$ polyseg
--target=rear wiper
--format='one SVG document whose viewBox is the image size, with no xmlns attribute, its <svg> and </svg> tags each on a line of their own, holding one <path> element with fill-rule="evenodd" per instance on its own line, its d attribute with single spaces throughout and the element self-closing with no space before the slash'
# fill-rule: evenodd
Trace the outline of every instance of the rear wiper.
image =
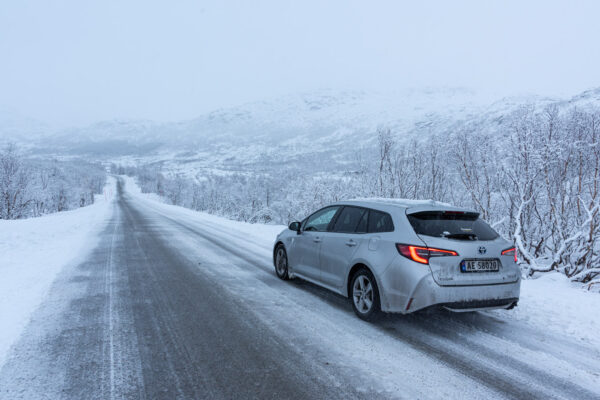
<svg viewBox="0 0 600 400">
<path fill-rule="evenodd" d="M 477 240 L 477 236 L 475 234 L 471 233 L 452 233 L 454 234 L 450 234 L 442 235 L 442 237 L 443 237 L 451 239 L 468 240 Z"/>
</svg>

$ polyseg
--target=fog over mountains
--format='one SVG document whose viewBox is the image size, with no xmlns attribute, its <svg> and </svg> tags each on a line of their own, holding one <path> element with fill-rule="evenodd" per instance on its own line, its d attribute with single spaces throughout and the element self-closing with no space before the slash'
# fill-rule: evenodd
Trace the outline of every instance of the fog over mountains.
<svg viewBox="0 0 600 400">
<path fill-rule="evenodd" d="M 497 99 L 465 89 L 445 89 L 406 90 L 395 92 L 345 91 L 326 90 L 297 94 L 245 104 L 236 107 L 219 109 L 190 120 L 174 122 L 156 122 L 144 120 L 117 120 L 103 121 L 87 126 L 56 130 L 40 122 L 4 111 L 0 112 L 0 137 L 4 141 L 15 141 L 32 154 L 60 156 L 84 156 L 89 159 L 130 163 L 161 163 L 174 170 L 184 170 L 196 174 L 201 172 L 259 170 L 281 164 L 290 165 L 299 164 L 310 170 L 343 165 L 354 160 L 358 151 L 368 156 L 373 149 L 378 127 L 389 127 L 398 140 L 422 140 L 433 134 L 467 129 L 476 132 L 501 132 L 507 128 L 504 123 L 505 117 L 523 107 L 532 107 L 540 111 L 549 106 L 555 106 L 560 109 L 583 108 L 600 104 L 600 88 L 586 91 L 570 98 L 551 98 L 535 96 L 512 97 Z"/>
</svg>

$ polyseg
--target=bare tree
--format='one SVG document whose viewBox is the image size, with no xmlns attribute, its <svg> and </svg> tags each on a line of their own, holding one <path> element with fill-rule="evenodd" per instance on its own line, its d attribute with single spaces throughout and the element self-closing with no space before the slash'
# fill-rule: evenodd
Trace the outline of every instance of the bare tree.
<svg viewBox="0 0 600 400">
<path fill-rule="evenodd" d="M 386 196 L 388 191 L 390 196 L 394 196 L 394 192 L 395 184 L 393 170 L 392 153 L 395 143 L 390 129 L 381 127 L 377 131 L 377 132 L 379 155 L 379 174 L 378 178 L 379 184 L 379 195 Z"/>
<path fill-rule="evenodd" d="M 31 200 L 27 198 L 27 190 L 29 185 L 30 179 L 28 172 L 23 165 L 19 156 L 17 155 L 15 145 L 9 144 L 0 155 L 0 219 L 17 219 L 23 217 L 27 207 L 30 204 Z"/>
</svg>

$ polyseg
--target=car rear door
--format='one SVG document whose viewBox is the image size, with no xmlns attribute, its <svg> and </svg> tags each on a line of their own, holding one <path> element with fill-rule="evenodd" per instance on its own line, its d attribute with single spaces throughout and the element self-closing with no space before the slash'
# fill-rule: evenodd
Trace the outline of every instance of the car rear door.
<svg viewBox="0 0 600 400">
<path fill-rule="evenodd" d="M 336 218 L 332 228 L 323 239 L 320 251 L 321 269 L 321 280 L 325 285 L 339 289 L 343 285 L 355 253 L 362 243 L 364 239 L 364 235 L 367 231 L 368 210 L 364 208 L 349 206 L 344 206 Z"/>
</svg>

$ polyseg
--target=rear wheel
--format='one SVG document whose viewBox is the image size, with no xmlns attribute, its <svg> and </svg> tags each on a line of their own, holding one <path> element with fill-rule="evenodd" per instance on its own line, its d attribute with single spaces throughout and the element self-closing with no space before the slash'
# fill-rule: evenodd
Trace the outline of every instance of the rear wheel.
<svg viewBox="0 0 600 400">
<path fill-rule="evenodd" d="M 381 313 L 379 293 L 377 285 L 373 275 L 367 268 L 361 268 L 352 276 L 351 291 L 350 296 L 353 309 L 357 316 L 363 320 L 371 322 L 377 319 Z"/>
<path fill-rule="evenodd" d="M 287 254 L 285 249 L 283 245 L 279 245 L 275 251 L 275 267 L 276 273 L 279 278 L 283 280 L 289 280 L 288 267 L 288 263 Z"/>
</svg>

